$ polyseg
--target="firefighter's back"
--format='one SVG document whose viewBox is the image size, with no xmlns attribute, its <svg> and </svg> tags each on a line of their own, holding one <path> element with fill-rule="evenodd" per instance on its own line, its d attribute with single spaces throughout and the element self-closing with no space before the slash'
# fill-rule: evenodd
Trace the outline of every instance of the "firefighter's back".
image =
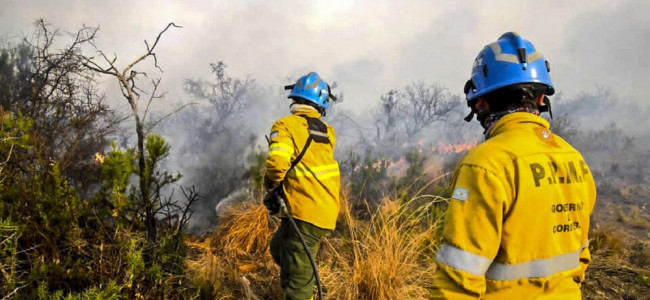
<svg viewBox="0 0 650 300">
<path fill-rule="evenodd" d="M 595 186 L 592 175 L 581 154 L 565 141 L 543 125 L 546 121 L 530 113 L 513 113 L 501 119 L 490 134 L 490 138 L 466 156 L 463 162 L 480 165 L 492 171 L 502 180 L 508 197 L 503 206 L 503 220 L 500 246 L 496 256 L 486 273 L 486 290 L 485 299 L 580 299 L 580 283 L 584 270 L 579 262 L 581 254 L 588 260 L 588 252 L 583 253 L 588 241 L 589 216 L 595 201 Z"/>
<path fill-rule="evenodd" d="M 340 206 L 339 200 L 340 186 L 340 175 L 339 166 L 334 157 L 334 149 L 336 142 L 335 130 L 324 122 L 323 123 L 327 128 L 327 142 L 312 140 L 308 149 L 298 164 L 287 175 L 284 190 L 291 213 L 294 218 L 310 223 L 325 229 L 334 229 Z M 297 113 L 286 117 L 281 120 L 291 135 L 295 149 L 294 156 L 299 155 L 306 143 L 309 136 L 309 129 L 306 117 L 318 117 L 315 113 L 308 112 L 304 113 Z"/>
</svg>

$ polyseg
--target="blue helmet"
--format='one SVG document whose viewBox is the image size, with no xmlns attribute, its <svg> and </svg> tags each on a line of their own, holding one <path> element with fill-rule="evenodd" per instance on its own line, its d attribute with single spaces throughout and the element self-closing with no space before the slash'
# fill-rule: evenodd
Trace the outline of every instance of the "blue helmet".
<svg viewBox="0 0 650 300">
<path fill-rule="evenodd" d="M 514 84 L 525 83 L 540 83 L 546 85 L 547 89 L 545 95 L 552 95 L 555 91 L 549 74 L 550 70 L 550 66 L 541 53 L 533 45 L 530 41 L 524 39 L 514 32 L 508 32 L 501 35 L 497 41 L 488 45 L 479 53 L 474 62 L 472 70 L 471 78 L 467 83 L 465 87 L 466 100 L 471 101 L 500 88 Z"/>
<path fill-rule="evenodd" d="M 298 79 L 294 85 L 285 86 L 285 89 L 290 89 L 291 91 L 288 98 L 299 98 L 304 99 L 313 103 L 324 110 L 329 106 L 329 98 L 336 102 L 336 97 L 332 95 L 330 86 L 315 72 L 310 72 L 310 73 Z"/>
</svg>

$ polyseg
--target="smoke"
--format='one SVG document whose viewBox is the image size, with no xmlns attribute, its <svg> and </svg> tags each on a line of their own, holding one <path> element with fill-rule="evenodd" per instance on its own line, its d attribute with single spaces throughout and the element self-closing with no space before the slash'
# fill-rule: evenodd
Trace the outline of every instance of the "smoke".
<svg viewBox="0 0 650 300">
<path fill-rule="evenodd" d="M 239 107 L 225 114 L 215 101 L 194 97 L 188 92 L 187 99 L 198 103 L 171 117 L 160 129 L 173 147 L 167 168 L 181 172 L 184 176 L 180 184 L 187 186 L 194 185 L 207 199 L 198 206 L 192 225 L 194 231 L 210 229 L 216 221 L 215 207 L 222 201 L 239 202 L 244 197 L 254 198 L 250 188 L 254 183 L 250 173 L 251 167 L 259 167 L 254 154 L 264 154 L 266 147 L 264 136 L 274 121 L 288 114 L 289 102 L 282 86 L 293 82 L 289 77 L 276 85 L 264 86 L 256 84 L 255 78 L 234 78 L 224 75 L 227 84 L 246 81 L 253 82 L 237 93 L 241 102 Z M 336 157 L 344 171 L 351 171 L 353 161 L 369 156 L 394 162 L 404 161 L 406 153 L 419 151 L 425 155 L 434 155 L 434 149 L 454 148 L 451 144 L 471 144 L 483 141 L 482 128 L 475 121 L 468 123 L 462 119 L 469 110 L 463 97 L 436 83 L 415 83 L 402 87 L 387 88 L 366 96 L 371 105 L 366 105 L 362 112 L 346 109 L 346 95 L 342 103 L 332 103 L 325 120 L 333 126 L 337 134 Z M 554 118 L 551 122 L 552 129 L 580 150 L 601 180 L 607 180 L 609 174 L 638 182 L 648 182 L 650 167 L 637 161 L 647 155 L 648 127 L 647 115 L 649 111 L 635 102 L 624 99 L 607 88 L 597 87 L 593 91 L 568 98 L 558 95 L 552 97 Z M 407 136 L 407 117 L 398 105 L 409 105 L 407 91 L 416 87 L 427 89 L 440 88 L 442 97 L 450 108 L 439 121 L 432 122 L 412 137 Z M 220 86 L 217 79 L 190 79 L 205 85 Z M 371 74 L 379 65 L 363 61 L 358 63 Z M 390 94 L 398 100 L 392 111 L 386 109 Z M 443 156 L 436 159 L 457 159 L 457 156 Z M 347 72 L 341 69 L 340 74 L 345 78 Z M 229 95 L 218 94 L 220 100 Z M 635 168 L 619 168 L 632 164 Z M 441 165 L 452 165 L 447 160 Z M 340 94 L 346 91 L 334 90 Z"/>
<path fill-rule="evenodd" d="M 462 5 L 437 1 L 332 1 L 298 3 L 291 1 L 199 1 L 152 6 L 146 3 L 121 1 L 106 3 L 90 1 L 53 4 L 49 1 L 23 2 L 12 1 L 0 9 L 0 41 L 19 39 L 37 18 L 43 18 L 65 31 L 73 32 L 83 24 L 102 26 L 97 45 L 107 53 L 116 53 L 120 62 L 128 62 L 144 51 L 143 39 L 151 40 L 171 20 L 184 28 L 166 33 L 157 49 L 158 62 L 165 72 L 155 76 L 163 77 L 161 89 L 170 92 L 155 108 L 164 116 L 170 111 L 169 106 L 198 102 L 168 119 L 155 130 L 161 131 L 173 147 L 167 170 L 182 172 L 182 185 L 195 185 L 208 199 L 198 209 L 195 224 L 206 229 L 214 218 L 214 205 L 233 192 L 251 183 L 249 155 L 265 148 L 264 137 L 273 121 L 287 114 L 289 101 L 281 87 L 293 80 L 279 79 L 288 74 L 294 77 L 316 70 L 329 82 L 338 82 L 337 93 L 344 92 L 344 102 L 333 105 L 325 120 L 334 126 L 339 139 L 335 155 L 344 165 L 352 154 L 363 156 L 369 154 L 397 158 L 422 143 L 426 147 L 443 143 L 463 143 L 481 141 L 483 129 L 476 122 L 466 123 L 461 119 L 468 111 L 461 93 L 475 55 L 486 44 L 492 42 L 503 32 L 513 30 L 532 40 L 550 62 L 558 95 L 552 97 L 556 127 L 566 126 L 558 129 L 587 156 L 591 166 L 617 159 L 626 154 L 632 162 L 648 148 L 648 103 L 644 102 L 646 82 L 650 82 L 650 60 L 644 59 L 643 52 L 650 44 L 650 20 L 646 16 L 650 2 L 634 0 L 618 1 L 564 1 L 561 5 L 536 1 L 471 1 Z M 444 119 L 433 123 L 414 136 L 406 137 L 402 123 L 386 130 L 387 115 L 380 99 L 392 90 L 403 91 L 412 83 L 441 84 L 456 106 Z M 226 71 L 234 77 L 244 79 L 248 73 L 256 81 L 242 97 L 242 107 L 228 115 L 222 115 L 212 103 L 194 98 L 184 90 L 186 77 L 211 81 L 209 65 L 217 56 L 233 66 Z M 113 80 L 107 80 L 107 100 L 124 105 Z M 607 145 L 595 143 L 604 136 L 631 137 L 631 145 L 624 138 L 608 140 Z M 134 145 L 126 136 L 123 144 Z"/>
<path fill-rule="evenodd" d="M 645 83 L 650 81 L 650 61 L 642 58 L 642 52 L 650 47 L 650 22 L 646 12 L 650 10 L 650 1 L 618 1 L 606 9 L 591 9 L 574 17 L 568 26 L 571 30 L 562 35 L 558 35 L 556 40 L 559 45 L 559 51 L 552 56 L 551 64 L 553 77 L 559 84 L 558 90 L 571 92 L 572 94 L 593 93 L 597 85 L 609 88 L 621 98 L 642 103 L 647 108 Z"/>
<path fill-rule="evenodd" d="M 629 184 L 646 184 L 650 182 L 650 134 L 647 130 L 650 124 L 647 117 L 650 109 L 614 93 L 610 89 L 602 87 L 595 87 L 593 91 L 580 94 L 570 99 L 557 98 L 553 109 L 555 118 L 551 122 L 551 129 L 569 142 L 582 153 L 593 172 L 599 185 L 606 184 L 614 180 L 625 182 Z"/>
<path fill-rule="evenodd" d="M 255 154 L 266 150 L 264 135 L 268 134 L 273 120 L 280 118 L 288 110 L 289 100 L 281 96 L 279 87 L 265 87 L 258 85 L 253 78 L 232 78 L 228 73 L 229 69 L 221 64 L 213 64 L 213 79 L 185 79 L 186 101 L 193 104 L 171 117 L 159 128 L 172 146 L 170 158 L 167 162 L 167 169 L 178 171 L 184 176 L 179 183 L 184 186 L 195 186 L 200 194 L 205 195 L 205 200 L 197 204 L 190 229 L 196 231 L 211 228 L 216 222 L 215 205 L 224 199 L 241 198 L 242 190 L 251 189 L 254 185 L 254 177 L 251 170 L 257 163 Z"/>
<path fill-rule="evenodd" d="M 290 77 L 277 85 L 265 86 L 258 85 L 254 77 L 238 78 L 230 76 L 227 68 L 218 69 L 221 64 L 213 64 L 213 79 L 186 79 L 185 84 L 187 101 L 195 103 L 166 120 L 159 129 L 172 146 L 170 158 L 166 161 L 166 168 L 184 174 L 180 184 L 184 186 L 194 186 L 206 199 L 197 205 L 191 229 L 197 231 L 212 228 L 216 221 L 215 206 L 229 199 L 240 199 L 244 195 L 253 195 L 247 191 L 255 184 L 255 172 L 260 166 L 259 155 L 265 156 L 267 146 L 264 138 L 274 121 L 288 114 L 290 101 L 286 98 L 287 92 L 282 89 L 283 85 L 293 83 Z M 362 113 L 346 109 L 343 105 L 347 99 L 344 95 L 342 103 L 332 103 L 324 120 L 333 126 L 337 134 L 336 157 L 344 168 L 352 156 L 363 157 L 370 155 L 385 157 L 397 161 L 407 152 L 419 148 L 431 149 L 443 142 L 465 142 L 471 138 L 464 129 L 470 125 L 461 120 L 466 108 L 464 101 L 442 86 L 431 83 L 415 83 L 395 91 L 397 103 L 390 117 L 381 102 L 383 90 L 367 96 L 376 105 L 371 105 Z M 419 131 L 407 130 L 413 123 L 423 121 L 416 115 L 408 116 L 410 101 L 435 101 L 439 106 L 449 108 L 443 112 L 434 111 L 440 119 L 425 125 Z M 345 95 L 344 91 L 335 88 L 334 93 Z M 388 117 L 394 118 L 390 124 L 386 123 Z"/>
</svg>

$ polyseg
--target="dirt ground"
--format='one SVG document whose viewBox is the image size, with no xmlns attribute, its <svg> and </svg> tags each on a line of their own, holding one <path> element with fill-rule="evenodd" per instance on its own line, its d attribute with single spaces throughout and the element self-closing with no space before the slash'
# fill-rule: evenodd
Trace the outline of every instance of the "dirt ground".
<svg viewBox="0 0 650 300">
<path fill-rule="evenodd" d="M 590 248 L 592 255 L 592 262 L 587 271 L 587 276 L 583 289 L 583 299 L 617 299 L 632 300 L 650 299 L 650 187 L 643 185 L 627 185 L 613 180 L 598 185 L 598 200 L 593 212 L 591 229 Z"/>
</svg>

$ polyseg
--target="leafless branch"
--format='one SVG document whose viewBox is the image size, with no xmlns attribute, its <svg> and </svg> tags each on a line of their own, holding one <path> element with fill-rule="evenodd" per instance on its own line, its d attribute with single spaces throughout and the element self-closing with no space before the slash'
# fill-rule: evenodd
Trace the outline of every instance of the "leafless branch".
<svg viewBox="0 0 650 300">
<path fill-rule="evenodd" d="M 147 114 L 148 114 L 150 105 L 154 99 L 158 99 L 162 98 L 165 94 L 160 95 L 157 95 L 156 92 L 159 86 L 161 79 L 159 78 L 152 81 L 153 90 L 146 105 L 145 109 L 143 113 L 143 121 L 146 120 Z"/>
<path fill-rule="evenodd" d="M 19 290 L 27 286 L 28 285 L 24 285 L 17 287 L 11 292 L 2 298 L 2 300 L 8 299 L 12 299 L 12 296 L 16 294 Z"/>
<path fill-rule="evenodd" d="M 123 74 L 124 74 L 141 61 L 145 59 L 150 56 L 154 56 L 154 65 L 162 71 L 162 69 L 158 66 L 157 61 L 157 59 L 154 52 L 153 52 L 163 34 L 171 27 L 180 28 L 183 26 L 179 26 L 171 22 L 160 32 L 156 38 L 156 39 L 152 46 L 149 46 L 148 42 L 146 40 L 144 41 L 147 49 L 147 53 L 144 54 L 136 59 L 124 69 Z"/>
<path fill-rule="evenodd" d="M 195 186 L 188 188 L 183 188 L 181 185 L 181 190 L 188 202 L 186 204 L 182 212 L 180 220 L 177 226 L 176 232 L 180 232 L 187 224 L 191 218 L 194 212 L 192 208 L 195 203 L 204 199 L 205 197 L 196 192 Z"/>
<path fill-rule="evenodd" d="M 147 132 L 154 128 L 160 123 L 164 120 L 173 115 L 179 112 L 187 107 L 191 105 L 196 105 L 199 103 L 191 102 L 193 103 L 188 103 L 183 105 L 179 107 L 173 111 L 167 114 L 155 121 L 147 125 Z"/>
</svg>

